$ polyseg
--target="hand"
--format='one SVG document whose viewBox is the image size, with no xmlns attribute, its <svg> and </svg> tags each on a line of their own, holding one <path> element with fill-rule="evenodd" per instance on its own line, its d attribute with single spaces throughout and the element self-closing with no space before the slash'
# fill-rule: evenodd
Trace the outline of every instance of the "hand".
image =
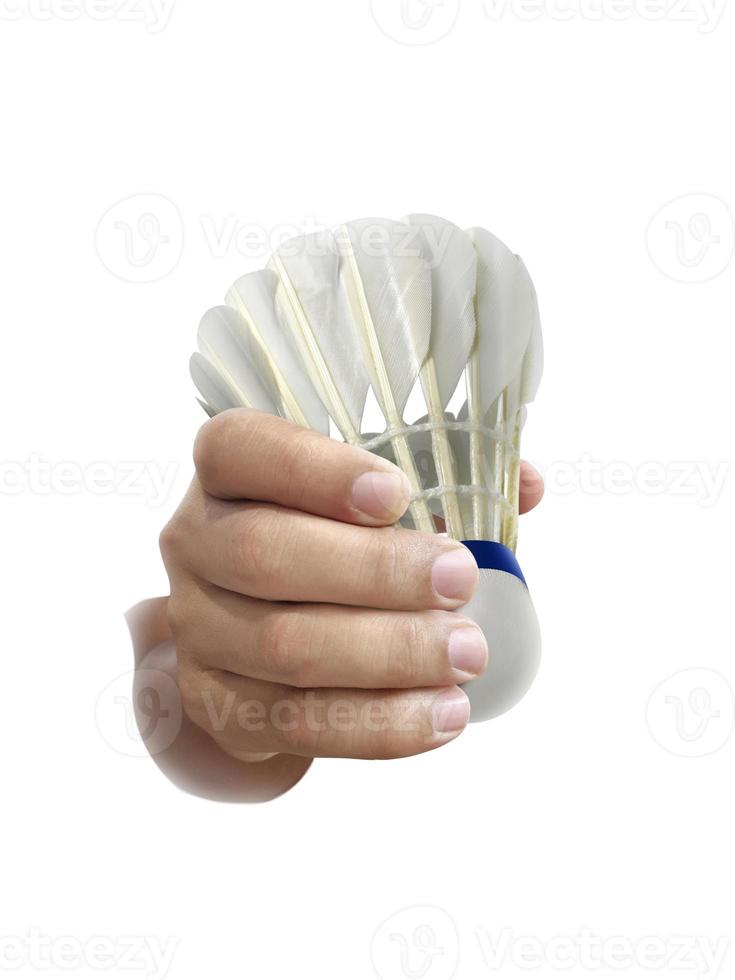
<svg viewBox="0 0 735 980">
<path fill-rule="evenodd" d="M 168 610 L 178 660 L 179 680 L 185 712 L 230 756 L 249 763 L 283 753 L 308 758 L 327 756 L 386 759 L 411 755 L 445 745 L 463 730 L 469 718 L 469 700 L 458 686 L 485 671 L 488 653 L 482 632 L 456 610 L 469 601 L 477 581 L 477 567 L 467 548 L 445 537 L 393 527 L 409 504 L 409 484 L 398 468 L 374 455 L 261 413 L 239 408 L 217 416 L 202 427 L 195 443 L 196 476 L 183 502 L 161 535 L 161 549 L 172 587 Z M 541 478 L 529 467 L 523 466 L 521 510 L 531 509 L 543 494 Z"/>
</svg>

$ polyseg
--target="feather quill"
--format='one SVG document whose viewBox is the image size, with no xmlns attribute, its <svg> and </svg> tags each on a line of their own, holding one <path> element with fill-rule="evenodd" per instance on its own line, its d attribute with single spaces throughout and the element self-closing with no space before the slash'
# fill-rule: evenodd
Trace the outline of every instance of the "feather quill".
<svg viewBox="0 0 735 980">
<path fill-rule="evenodd" d="M 276 403 L 266 388 L 250 359 L 243 344 L 246 328 L 239 313 L 230 307 L 220 306 L 209 310 L 201 320 L 198 332 L 199 355 L 194 355 L 191 364 L 192 377 L 205 400 L 217 411 L 224 410 L 219 405 L 225 404 L 229 407 L 250 407 L 272 414 L 277 414 Z M 215 397 L 217 405 L 213 404 L 208 395 Z M 218 389 L 213 393 L 212 384 Z"/>
<path fill-rule="evenodd" d="M 429 419 L 436 427 L 445 422 L 445 410 L 464 372 L 476 332 L 474 301 L 477 273 L 477 259 L 472 243 L 461 229 L 444 219 L 430 215 L 410 215 L 405 221 L 421 233 L 431 273 L 432 285 L 431 315 L 432 319 L 430 349 L 420 373 Z M 455 462 L 446 428 L 433 428 L 432 433 L 432 446 L 439 486 L 452 487 L 458 484 Z M 456 491 L 444 491 L 441 497 L 447 530 L 451 537 L 462 540 L 465 532 Z"/>
<path fill-rule="evenodd" d="M 396 460 L 408 479 L 414 496 L 421 493 L 421 483 L 406 435 L 400 431 L 404 425 L 403 413 L 410 393 L 429 350 L 431 331 L 431 275 L 423 256 L 415 249 L 403 247 L 411 231 L 405 224 L 385 219 L 366 219 L 341 226 L 336 235 L 342 263 L 342 271 L 361 341 L 369 377 L 389 431 L 394 432 L 391 441 Z M 415 499 L 410 508 L 417 529 L 427 532 L 435 531 L 433 519 L 425 499 Z"/>
<path fill-rule="evenodd" d="M 270 269 L 240 277 L 227 293 L 226 302 L 240 313 L 244 330 L 242 340 L 258 372 L 272 390 L 280 412 L 283 416 L 300 425 L 327 434 L 329 430 L 327 411 L 309 379 L 305 374 L 293 345 L 290 332 L 280 317 L 276 303 L 278 277 Z"/>
<path fill-rule="evenodd" d="M 270 266 L 278 275 L 276 301 L 283 318 L 289 325 L 308 373 L 323 402 L 345 440 L 354 444 L 359 443 L 361 426 L 369 384 L 357 330 L 348 298 L 340 278 L 340 261 L 332 232 L 319 232 L 286 242 L 273 256 Z"/>
<path fill-rule="evenodd" d="M 468 231 L 478 256 L 478 287 L 475 299 L 477 323 L 477 338 L 468 366 L 467 376 L 468 416 L 473 428 L 470 434 L 470 462 L 473 485 L 481 486 L 488 482 L 495 491 L 492 513 L 492 527 L 488 529 L 488 514 L 478 494 L 474 501 L 474 534 L 482 540 L 491 534 L 497 539 L 503 536 L 503 516 L 498 514 L 498 500 L 502 501 L 504 489 L 517 495 L 518 462 L 505 487 L 507 443 L 509 439 L 514 452 L 521 432 L 518 418 L 520 377 L 538 314 L 534 288 L 523 263 L 496 237 L 484 229 L 475 228 Z M 483 465 L 484 436 L 480 429 L 489 423 L 497 430 L 491 477 L 486 476 Z M 529 360 L 529 384 L 533 385 L 533 371 Z"/>
</svg>

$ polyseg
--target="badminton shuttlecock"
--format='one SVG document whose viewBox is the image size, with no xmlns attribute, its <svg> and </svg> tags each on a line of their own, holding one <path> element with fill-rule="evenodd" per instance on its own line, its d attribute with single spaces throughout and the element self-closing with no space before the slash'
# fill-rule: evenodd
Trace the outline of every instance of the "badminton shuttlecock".
<svg viewBox="0 0 735 980">
<path fill-rule="evenodd" d="M 436 216 L 414 215 L 400 222 L 369 218 L 286 242 L 273 256 L 267 269 L 240 278 L 227 294 L 226 305 L 210 310 L 199 324 L 199 352 L 192 357 L 191 374 L 209 414 L 244 405 L 263 410 L 362 447 L 394 461 L 407 476 L 412 488 L 411 506 L 401 523 L 424 532 L 445 531 L 471 549 L 480 567 L 480 582 L 472 601 L 462 610 L 485 631 L 491 654 L 486 674 L 466 686 L 474 722 L 502 714 L 524 695 L 536 674 L 540 656 L 540 633 L 530 596 L 516 557 L 521 436 L 526 404 L 533 399 L 543 370 L 541 333 L 534 287 L 522 261 L 487 230 L 464 231 Z"/>
</svg>

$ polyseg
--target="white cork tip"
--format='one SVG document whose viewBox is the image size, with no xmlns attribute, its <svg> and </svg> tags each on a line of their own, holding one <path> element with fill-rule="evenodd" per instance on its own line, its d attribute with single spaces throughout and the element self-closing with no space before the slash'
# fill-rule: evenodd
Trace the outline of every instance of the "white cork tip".
<svg viewBox="0 0 735 980">
<path fill-rule="evenodd" d="M 537 617 L 526 585 L 515 575 L 495 569 L 480 569 L 480 580 L 473 599 L 459 611 L 478 624 L 485 634 L 489 648 L 489 661 L 485 674 L 463 686 L 471 702 L 471 722 L 485 721 L 499 716 L 517 704 L 529 690 L 538 670 L 541 654 L 541 636 Z"/>
</svg>

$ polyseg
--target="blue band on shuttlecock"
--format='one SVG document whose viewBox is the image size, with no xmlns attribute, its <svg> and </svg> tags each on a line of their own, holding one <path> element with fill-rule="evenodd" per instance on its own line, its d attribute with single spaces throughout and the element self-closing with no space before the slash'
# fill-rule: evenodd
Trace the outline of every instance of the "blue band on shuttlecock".
<svg viewBox="0 0 735 980">
<path fill-rule="evenodd" d="M 498 542 L 479 540 L 468 540 L 462 542 L 472 553 L 480 569 L 494 569 L 506 572 L 515 576 L 526 585 L 526 581 L 513 550 Z"/>
</svg>

